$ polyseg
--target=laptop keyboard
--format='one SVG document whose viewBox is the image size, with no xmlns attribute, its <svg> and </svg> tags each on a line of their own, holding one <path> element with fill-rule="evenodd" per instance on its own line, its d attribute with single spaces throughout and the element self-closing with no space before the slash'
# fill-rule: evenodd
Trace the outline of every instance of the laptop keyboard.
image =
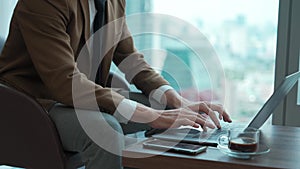
<svg viewBox="0 0 300 169">
<path fill-rule="evenodd" d="M 179 139 L 180 139 L 181 142 L 192 143 L 200 143 L 204 145 L 216 147 L 218 144 L 218 138 L 222 135 L 226 135 L 229 129 L 236 126 L 228 123 L 224 123 L 226 124 L 222 124 L 222 128 L 220 129 L 210 129 L 209 128 L 207 132 L 192 130 L 188 131 L 190 130 L 188 128 L 181 130 L 183 129 L 178 130 L 174 129 L 175 130 L 170 129 L 166 131 L 159 134 L 155 133 L 155 134 L 151 136 L 158 139 L 163 139 L 175 141 Z"/>
<path fill-rule="evenodd" d="M 226 124 L 227 125 L 223 125 L 221 129 L 216 129 L 212 131 L 208 132 L 202 132 L 198 134 L 198 135 L 195 135 L 192 137 L 197 138 L 206 139 L 204 138 L 211 140 L 216 140 L 218 139 L 220 135 L 226 134 L 228 130 L 230 127 L 230 125 Z M 199 135 L 200 134 L 200 137 Z"/>
</svg>

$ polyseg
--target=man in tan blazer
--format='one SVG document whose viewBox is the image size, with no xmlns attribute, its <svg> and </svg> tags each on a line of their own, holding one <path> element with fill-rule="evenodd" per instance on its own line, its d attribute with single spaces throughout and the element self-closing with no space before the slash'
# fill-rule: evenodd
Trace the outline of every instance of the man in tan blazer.
<svg viewBox="0 0 300 169">
<path fill-rule="evenodd" d="M 130 35 L 125 21 L 118 25 L 116 34 L 121 37 L 118 41 L 105 55 L 102 61 L 100 69 L 101 78 L 99 84 L 95 83 L 88 74 L 78 68 L 77 63 L 81 51 L 85 49 L 86 42 L 91 36 L 91 29 L 93 0 L 19 0 L 12 18 L 9 35 L 0 58 L 0 76 L 1 82 L 17 89 L 33 97 L 48 111 L 56 126 L 60 135 L 64 148 L 69 151 L 81 152 L 87 169 L 100 168 L 121 168 L 120 154 L 113 152 L 97 143 L 86 134 L 79 122 L 73 107 L 86 109 L 84 116 L 93 117 L 90 123 L 95 123 L 99 127 L 93 129 L 99 132 L 101 136 L 105 141 L 104 133 L 101 124 L 107 122 L 115 131 L 122 133 L 119 122 L 127 123 L 128 121 L 146 124 L 155 128 L 177 127 L 183 125 L 206 128 L 220 127 L 219 118 L 227 122 L 231 122 L 230 118 L 221 105 L 204 102 L 191 102 L 183 98 L 174 91 L 164 79 L 158 74 L 144 61 L 143 56 L 136 51 L 131 36 L 121 39 L 126 35 Z M 157 110 L 126 98 L 110 88 L 106 88 L 110 65 L 113 61 L 117 66 L 129 58 L 134 62 L 126 67 L 119 68 L 124 72 L 127 79 L 139 89 L 149 98 L 153 95 L 161 95 L 155 100 L 175 109 L 167 110 Z M 106 7 L 106 17 L 109 24 L 125 16 L 125 0 L 107 0 Z M 109 136 L 109 142 L 120 152 L 124 143 L 119 137 Z M 92 90 L 84 90 L 79 93 L 78 97 L 74 97 L 74 79 L 76 79 L 76 85 L 83 89 L 94 89 Z M 131 69 L 139 70 L 137 74 L 129 78 L 129 73 Z M 213 123 L 207 121 L 207 117 L 197 112 L 204 112 L 212 119 Z M 97 108 L 91 106 L 96 100 Z M 218 117 L 214 114 L 214 110 L 219 113 Z M 76 106 L 74 99 L 79 99 Z"/>
</svg>

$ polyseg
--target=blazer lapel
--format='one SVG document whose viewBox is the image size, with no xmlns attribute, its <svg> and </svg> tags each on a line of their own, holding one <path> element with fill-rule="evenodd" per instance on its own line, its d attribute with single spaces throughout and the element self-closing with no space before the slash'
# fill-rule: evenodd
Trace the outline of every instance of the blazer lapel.
<svg viewBox="0 0 300 169">
<path fill-rule="evenodd" d="M 86 42 L 89 39 L 90 35 L 90 20 L 89 5 L 88 0 L 79 0 L 81 5 L 81 7 L 83 14 L 84 22 L 83 20 L 84 26 L 84 36 Z"/>
<path fill-rule="evenodd" d="M 105 38 L 101 39 L 107 42 L 103 45 L 105 46 L 104 49 L 107 50 L 108 48 L 106 45 L 110 46 L 111 45 L 113 44 L 112 40 L 113 40 L 115 30 L 115 26 L 113 25 L 112 27 L 111 22 L 115 19 L 114 16 L 114 7 L 111 1 L 112 0 L 107 0 L 106 15 L 106 19 L 110 27 L 103 30 L 108 32 L 105 32 Z M 100 66 L 101 74 L 101 80 L 100 78 L 101 84 L 104 88 L 106 85 L 107 80 L 111 63 L 113 55 L 111 52 L 108 52 L 104 57 L 101 62 Z"/>
<path fill-rule="evenodd" d="M 78 0 L 80 4 L 80 7 L 81 11 L 77 11 L 82 14 L 82 21 L 77 24 L 83 24 L 82 36 L 81 34 L 80 45 L 80 56 L 82 57 L 76 58 L 77 66 L 82 73 L 86 74 L 86 75 L 91 81 L 91 67 L 92 63 L 91 62 L 90 47 L 89 43 L 87 43 L 89 39 L 91 34 L 90 29 L 90 21 L 89 4 L 88 0 Z"/>
</svg>

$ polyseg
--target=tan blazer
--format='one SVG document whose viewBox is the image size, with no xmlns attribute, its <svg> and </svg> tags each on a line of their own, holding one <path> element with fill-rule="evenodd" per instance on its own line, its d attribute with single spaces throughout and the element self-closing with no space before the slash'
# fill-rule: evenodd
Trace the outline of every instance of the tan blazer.
<svg viewBox="0 0 300 169">
<path fill-rule="evenodd" d="M 0 58 L 0 79 L 14 87 L 30 95 L 41 103 L 46 109 L 50 108 L 53 103 L 58 102 L 68 105 L 74 106 L 72 88 L 76 91 L 72 85 L 72 79 L 76 79 L 79 85 L 83 89 L 96 89 L 94 90 L 86 90 L 76 95 L 76 99 L 80 100 L 80 105 L 76 104 L 76 106 L 88 107 L 96 101 L 101 109 L 112 114 L 116 107 L 124 97 L 89 80 L 87 75 L 79 70 L 76 63 L 77 58 L 85 43 L 90 36 L 90 28 L 88 0 L 19 0 L 14 12 L 11 23 L 9 35 Z M 134 84 L 146 94 L 164 84 L 168 84 L 161 76 L 154 72 L 144 60 L 142 55 L 136 52 L 133 42 L 131 35 L 130 37 L 118 42 L 105 56 L 102 67 L 102 84 L 106 84 L 110 66 L 112 60 L 117 66 L 131 54 L 138 64 L 131 64 L 139 68 L 140 72 L 129 81 Z M 125 0 L 108 0 L 107 13 L 107 20 L 111 22 L 125 15 Z M 116 34 L 128 34 L 126 22 L 119 26 L 122 27 Z M 123 66 L 122 71 L 126 73 L 127 68 Z M 94 94 L 96 99 L 92 97 Z"/>
</svg>

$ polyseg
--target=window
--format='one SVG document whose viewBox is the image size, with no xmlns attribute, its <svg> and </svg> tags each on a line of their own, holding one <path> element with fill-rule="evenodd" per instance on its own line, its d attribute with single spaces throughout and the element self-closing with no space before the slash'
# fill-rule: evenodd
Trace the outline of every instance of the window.
<svg viewBox="0 0 300 169">
<path fill-rule="evenodd" d="M 291 0 L 289 1 L 280 1 L 279 25 L 278 30 L 278 41 L 276 61 L 276 73 L 275 86 L 279 85 L 285 76 L 295 72 L 299 70 L 299 66 L 300 32 L 300 25 L 298 17 L 300 13 L 299 9 L 300 7 L 300 2 L 296 0 Z M 300 105 L 296 103 L 299 102 L 299 97 L 300 89 L 295 86 L 288 95 L 284 101 L 275 112 L 273 116 L 273 123 L 279 125 L 300 126 L 300 121 L 298 120 L 300 117 Z"/>
<path fill-rule="evenodd" d="M 0 18 L 1 22 L 0 27 L 0 37 L 5 38 L 6 38 L 8 34 L 9 26 L 10 21 L 13 10 L 17 2 L 17 0 L 11 0 L 7 1 L 4 0 L 0 1 Z"/>
<path fill-rule="evenodd" d="M 128 25 L 134 36 L 135 42 L 138 49 L 145 54 L 145 58 L 170 82 L 172 86 L 184 96 L 193 100 L 216 100 L 224 103 L 227 110 L 231 114 L 233 118 L 242 121 L 248 121 L 258 111 L 273 92 L 277 33 L 279 0 L 249 0 L 245 1 L 235 0 L 213 0 L 209 1 L 205 0 L 147 0 L 143 1 L 135 0 L 127 0 Z M 129 17 L 139 15 L 144 12 L 151 12 L 158 15 L 162 14 L 165 19 L 157 20 L 151 24 L 146 21 L 154 18 L 147 18 L 131 21 Z M 206 48 L 211 45 L 220 63 L 215 65 L 209 65 L 205 62 L 211 58 Z M 136 27 L 143 27 L 148 30 L 151 26 L 154 33 L 135 34 Z M 185 39 L 178 39 L 161 33 L 173 33 L 178 31 L 179 37 L 185 37 Z M 172 23 L 175 17 L 184 24 L 182 26 L 172 27 Z M 199 32 L 203 34 L 203 38 L 196 37 L 193 27 L 197 28 Z M 214 69 L 221 69 L 222 71 L 214 71 Z"/>
</svg>

